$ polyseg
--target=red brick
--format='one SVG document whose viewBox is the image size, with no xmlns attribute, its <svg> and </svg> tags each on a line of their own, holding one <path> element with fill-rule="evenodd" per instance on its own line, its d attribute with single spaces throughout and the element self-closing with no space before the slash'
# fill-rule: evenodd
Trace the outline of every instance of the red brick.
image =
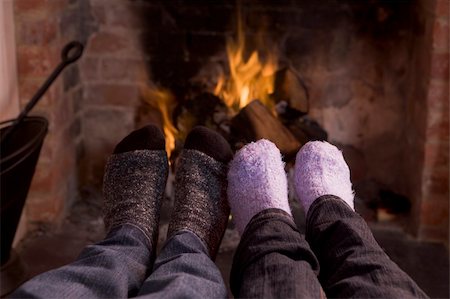
<svg viewBox="0 0 450 299">
<path fill-rule="evenodd" d="M 57 131 L 61 130 L 69 126 L 72 122 L 74 118 L 74 114 L 72 109 L 73 107 L 70 94 L 66 94 L 55 101 L 55 103 L 53 106 L 53 116 L 54 114 L 52 126 L 54 126 Z"/>
<path fill-rule="evenodd" d="M 37 78 L 29 78 L 25 77 L 19 80 L 19 97 L 22 108 L 28 103 L 42 85 L 45 79 L 43 78 L 35 79 Z M 47 108 L 52 104 L 55 97 L 55 91 L 53 88 L 49 88 L 39 101 L 36 107 Z"/>
<path fill-rule="evenodd" d="M 67 143 L 65 143 L 66 149 L 65 151 L 58 150 L 59 154 L 51 160 L 41 163 L 39 163 L 34 176 L 30 190 L 34 195 L 41 194 L 43 197 L 52 195 L 58 192 L 62 185 L 66 184 L 68 174 L 75 172 L 75 150 Z"/>
<path fill-rule="evenodd" d="M 79 61 L 80 75 L 82 79 L 87 81 L 91 81 L 99 79 L 99 58 L 84 57 Z"/>
<path fill-rule="evenodd" d="M 429 109 L 444 110 L 448 110 L 449 104 L 449 81 L 445 82 L 436 80 L 431 80 L 429 84 L 428 90 L 428 94 L 427 105 Z"/>
<path fill-rule="evenodd" d="M 135 29 L 142 28 L 145 23 L 142 19 L 142 11 L 143 7 L 138 7 L 130 5 L 126 5 L 126 2 L 122 2 L 122 3 L 110 6 L 108 10 L 108 19 L 107 24 L 110 26 L 114 26 L 121 27 L 129 29 Z"/>
<path fill-rule="evenodd" d="M 44 160 L 47 161 L 51 159 L 53 154 L 53 151 L 55 147 L 55 138 L 54 134 L 49 133 L 45 138 L 44 141 L 40 154 L 40 160 Z"/>
<path fill-rule="evenodd" d="M 66 4 L 66 0 L 15 0 L 14 2 L 15 8 L 15 12 L 19 14 L 29 14 L 50 13 L 55 13 L 60 11 Z"/>
<path fill-rule="evenodd" d="M 449 181 L 448 172 L 447 175 L 443 175 L 439 176 L 435 174 L 428 178 L 426 180 L 424 184 L 425 197 L 428 195 L 433 196 L 433 201 L 441 196 L 448 199 L 449 193 Z M 435 198 L 434 195 L 438 195 Z"/>
<path fill-rule="evenodd" d="M 18 73 L 19 77 L 40 77 L 47 78 L 59 62 L 59 55 L 56 55 L 55 51 L 49 50 L 48 47 L 22 46 L 18 50 Z"/>
<path fill-rule="evenodd" d="M 427 226 L 433 226 L 431 227 L 442 226 L 448 224 L 449 216 L 449 204 L 448 200 L 446 201 L 432 201 L 424 200 L 422 204 L 421 211 L 421 224 Z"/>
<path fill-rule="evenodd" d="M 449 77 L 449 53 L 433 53 L 431 59 L 432 59 L 431 64 L 431 78 L 437 79 L 446 80 L 448 81 Z"/>
<path fill-rule="evenodd" d="M 130 106 L 136 105 L 140 101 L 139 94 L 139 88 L 135 85 L 128 85 L 106 84 L 96 84 L 92 85 L 86 86 L 85 91 L 85 99 L 86 103 L 98 105 Z"/>
<path fill-rule="evenodd" d="M 430 194 L 433 195 L 433 194 L 438 195 L 442 195 L 448 199 L 449 193 L 449 178 L 447 173 L 447 176 L 434 177 L 431 181 L 430 179 L 430 186 L 429 184 L 430 190 Z"/>
<path fill-rule="evenodd" d="M 27 218 L 28 222 L 47 223 L 54 223 L 60 221 L 64 215 L 64 203 L 65 195 L 61 194 L 59 191 L 58 193 L 50 195 L 46 197 L 42 197 L 37 200 L 28 200 L 26 208 Z"/>
<path fill-rule="evenodd" d="M 103 6 L 92 6 L 91 9 L 91 13 L 97 23 L 102 25 L 106 24 L 106 8 Z"/>
<path fill-rule="evenodd" d="M 437 16 L 448 17 L 449 15 L 449 0 L 437 0 L 436 7 L 436 14 Z"/>
<path fill-rule="evenodd" d="M 51 169 L 43 169 L 42 167 L 38 167 L 40 168 L 37 168 L 33 177 L 32 183 L 30 187 L 30 192 L 42 194 L 51 194 L 53 186 L 52 181 L 52 176 L 50 170 Z M 46 167 L 49 168 L 49 166 Z"/>
<path fill-rule="evenodd" d="M 145 66 L 146 68 L 145 62 L 141 60 L 123 59 L 118 59 L 112 58 L 110 59 L 103 59 L 101 66 L 101 72 L 102 78 L 109 80 L 115 80 L 129 82 L 133 82 L 142 81 L 147 78 Z"/>
<path fill-rule="evenodd" d="M 57 24 L 56 19 L 50 18 L 43 18 L 45 19 L 33 20 L 34 21 L 25 19 L 20 22 L 17 27 L 18 35 L 18 43 L 22 45 L 45 45 L 50 43 L 56 39 L 57 35 Z"/>
<path fill-rule="evenodd" d="M 16 0 L 14 1 L 15 5 L 15 9 L 20 12 L 33 11 L 45 8 L 48 3 L 51 0 Z"/>
<path fill-rule="evenodd" d="M 30 222 L 52 222 L 55 218 L 54 200 L 52 199 L 52 195 L 44 196 L 39 197 L 29 196 L 26 207 L 27 219 Z"/>
<path fill-rule="evenodd" d="M 449 51 L 449 26 L 447 21 L 440 20 L 436 20 L 434 25 L 433 32 L 433 49 L 439 50 L 448 53 Z"/>
<path fill-rule="evenodd" d="M 446 143 L 434 142 L 426 142 L 425 145 L 425 167 L 434 167 L 437 165 L 448 165 L 449 161 L 449 154 L 448 156 L 449 147 L 448 142 Z"/>
<path fill-rule="evenodd" d="M 427 137 L 426 136 L 427 141 L 435 142 L 440 141 L 447 141 L 448 143 L 449 137 L 449 122 L 448 113 L 446 117 L 442 117 L 437 121 L 433 123 L 429 123 L 428 122 L 426 131 Z"/>
<path fill-rule="evenodd" d="M 129 44 L 129 40 L 120 35 L 113 33 L 101 32 L 94 35 L 91 39 L 89 43 L 87 53 L 96 54 L 112 54 L 120 52 L 127 49 L 127 45 Z"/>
</svg>

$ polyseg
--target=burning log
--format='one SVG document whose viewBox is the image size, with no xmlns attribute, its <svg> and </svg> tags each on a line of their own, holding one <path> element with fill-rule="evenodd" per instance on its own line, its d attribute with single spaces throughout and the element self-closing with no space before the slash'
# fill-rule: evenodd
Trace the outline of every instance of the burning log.
<svg viewBox="0 0 450 299">
<path fill-rule="evenodd" d="M 275 75 L 274 92 L 272 96 L 278 104 L 280 102 L 285 102 L 295 117 L 301 116 L 307 114 L 309 110 L 309 92 L 305 83 L 301 77 L 294 69 L 290 67 L 286 67 L 277 71 Z"/>
<path fill-rule="evenodd" d="M 243 138 L 247 142 L 255 141 L 261 139 L 267 139 L 275 143 L 282 153 L 288 160 L 294 157 L 296 153 L 302 145 L 286 127 L 258 100 L 254 100 L 240 111 L 231 121 L 231 130 L 236 134 Z"/>
</svg>

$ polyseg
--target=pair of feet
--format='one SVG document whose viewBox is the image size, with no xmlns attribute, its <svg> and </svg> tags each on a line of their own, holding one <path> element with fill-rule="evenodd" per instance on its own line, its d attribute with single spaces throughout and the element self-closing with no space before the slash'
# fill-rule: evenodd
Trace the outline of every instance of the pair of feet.
<svg viewBox="0 0 450 299">
<path fill-rule="evenodd" d="M 277 208 L 291 214 L 288 202 L 288 187 L 280 152 L 274 144 L 266 140 L 261 140 L 247 145 L 233 156 L 230 146 L 225 139 L 215 132 L 203 127 L 196 127 L 188 136 L 178 164 L 175 180 L 175 204 L 168 230 L 168 238 L 184 230 L 193 232 L 204 242 L 208 249 L 210 255 L 214 260 L 227 225 L 230 207 L 238 230 L 241 234 L 253 216 L 266 209 Z M 168 173 L 168 163 L 164 137 L 158 128 L 150 125 L 133 132 L 122 140 L 116 147 L 107 164 L 104 178 L 105 222 L 107 230 L 125 224 L 133 225 L 142 231 L 148 239 L 150 248 L 155 248 L 158 234 L 159 215 Z M 323 142 L 312 142 L 305 145 L 297 155 L 295 174 L 295 186 L 300 201 L 307 212 L 314 200 L 323 195 L 330 194 L 339 196 L 353 209 L 353 197 L 349 170 L 339 150 L 330 144 Z"/>
<path fill-rule="evenodd" d="M 228 198 L 236 225 L 241 234 L 253 216 L 266 209 L 273 208 L 281 209 L 292 216 L 288 201 L 288 187 L 284 165 L 279 149 L 271 142 L 267 140 L 259 140 L 246 146 L 237 152 L 230 165 L 228 176 Z M 354 195 L 350 179 L 350 171 L 340 150 L 326 142 L 316 141 L 305 144 L 296 155 L 294 183 L 298 200 L 303 207 L 306 215 L 310 207 L 315 200 L 324 195 L 334 195 L 343 199 L 354 211 Z"/>
</svg>

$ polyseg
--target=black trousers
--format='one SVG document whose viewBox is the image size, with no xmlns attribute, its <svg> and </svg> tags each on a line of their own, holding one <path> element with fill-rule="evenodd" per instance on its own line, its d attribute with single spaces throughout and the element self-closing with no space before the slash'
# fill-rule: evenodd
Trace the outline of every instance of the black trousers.
<svg viewBox="0 0 450 299">
<path fill-rule="evenodd" d="M 350 209 L 346 203 L 336 196 L 326 195 L 316 200 L 310 208 L 306 222 L 306 235 L 300 234 L 290 215 L 278 209 L 267 209 L 253 217 L 242 236 L 241 240 L 234 257 L 230 280 L 231 289 L 235 297 L 256 298 L 319 298 L 324 297 L 341 298 L 345 297 L 368 298 L 427 298 L 427 296 L 406 273 L 401 270 L 385 253 L 375 240 L 365 221 L 356 213 Z"/>
</svg>

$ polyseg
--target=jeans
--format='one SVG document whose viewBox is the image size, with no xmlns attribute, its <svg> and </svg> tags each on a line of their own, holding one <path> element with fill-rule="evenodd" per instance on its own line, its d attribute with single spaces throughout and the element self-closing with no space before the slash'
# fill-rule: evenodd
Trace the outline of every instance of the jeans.
<svg viewBox="0 0 450 299">
<path fill-rule="evenodd" d="M 263 211 L 256 215 L 246 227 L 234 258 L 230 281 L 231 289 L 235 297 L 256 298 L 319 298 L 325 296 L 335 298 L 351 297 L 362 298 L 427 298 L 426 294 L 419 288 L 411 278 L 392 262 L 375 240 L 366 222 L 343 201 L 338 197 L 327 195 L 316 199 L 308 211 L 306 226 L 306 237 L 298 232 L 291 216 L 281 210 L 271 209 Z"/>
<path fill-rule="evenodd" d="M 208 255 L 208 250 L 201 240 L 194 234 L 188 231 L 180 231 L 168 240 L 155 262 L 152 271 L 151 262 L 151 257 L 155 255 L 149 251 L 150 245 L 141 230 L 134 226 L 126 224 L 111 231 L 103 241 L 85 248 L 75 262 L 57 269 L 46 272 L 31 279 L 16 290 L 10 297 L 17 298 L 122 298 L 138 296 L 144 298 L 226 298 L 227 290 L 220 272 Z"/>
<path fill-rule="evenodd" d="M 290 215 L 278 209 L 267 209 L 253 217 L 242 236 L 233 261 L 230 283 L 234 297 L 282 298 L 293 297 L 311 298 L 340 297 L 427 298 L 425 294 L 384 252 L 374 239 L 365 221 L 353 211 L 340 199 L 334 196 L 322 196 L 313 203 L 307 215 L 306 235 L 299 233 Z M 27 282 L 14 292 L 11 297 L 63 298 L 84 297 L 98 297 L 119 298 L 135 296 L 149 298 L 226 298 L 227 291 L 220 272 L 208 255 L 207 248 L 196 235 L 188 231 L 181 231 L 168 240 L 153 265 L 149 241 L 138 228 L 131 225 L 124 225 L 111 231 L 102 242 L 87 247 L 72 264 L 41 274 Z"/>
</svg>

